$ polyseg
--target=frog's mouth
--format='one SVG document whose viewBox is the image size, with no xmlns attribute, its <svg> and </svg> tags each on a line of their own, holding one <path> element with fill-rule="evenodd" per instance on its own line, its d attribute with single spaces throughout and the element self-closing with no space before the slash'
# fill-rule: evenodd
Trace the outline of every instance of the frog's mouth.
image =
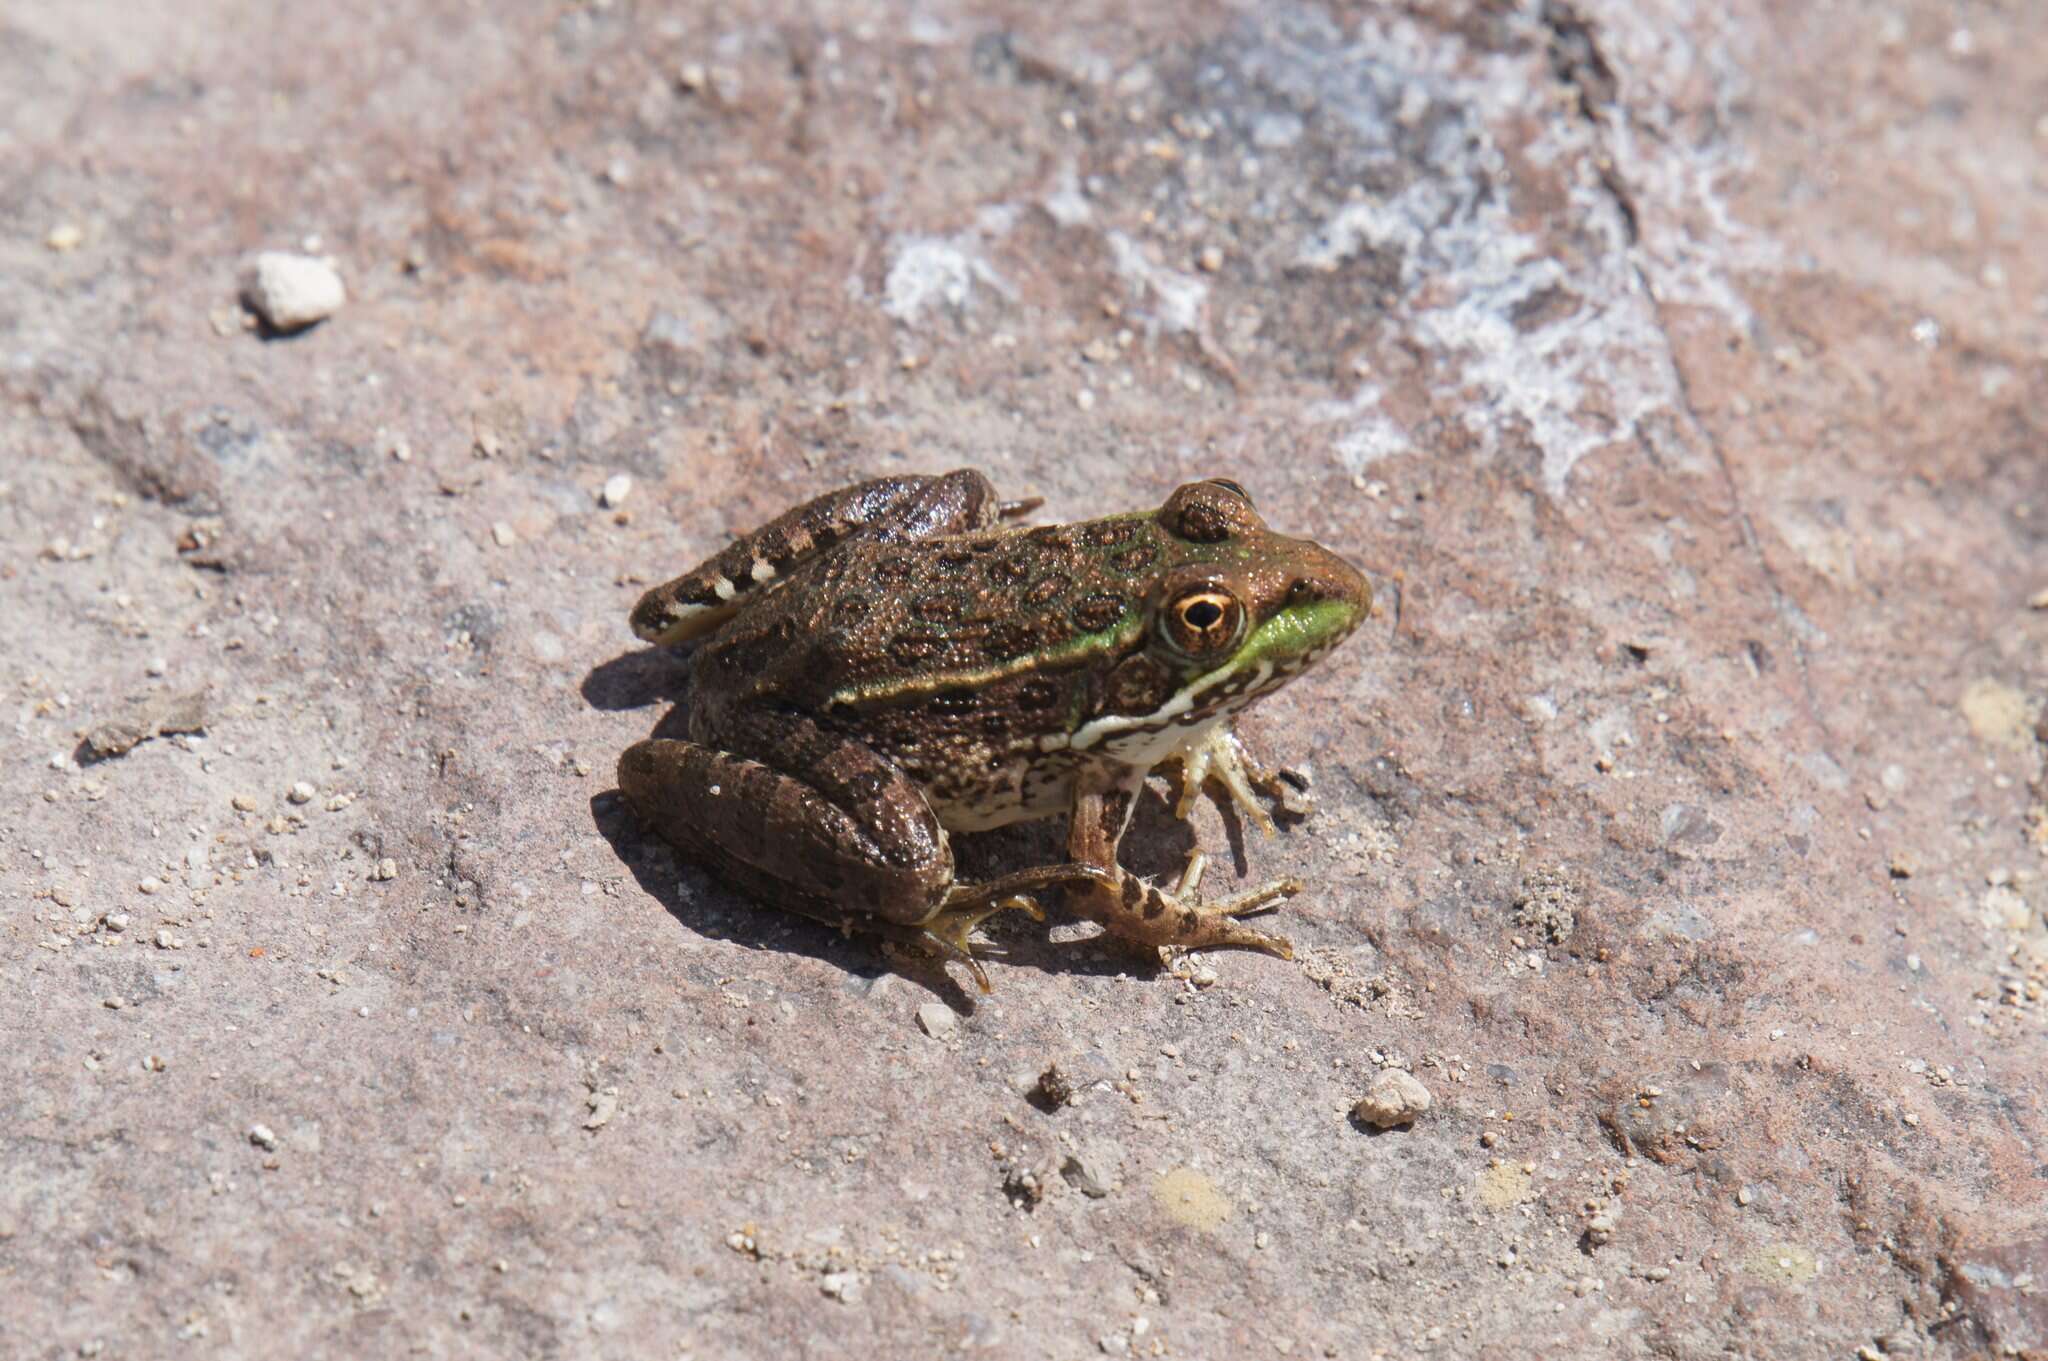
<svg viewBox="0 0 2048 1361">
<path fill-rule="evenodd" d="M 1277 688 L 1343 642 L 1363 619 L 1364 609 L 1349 600 L 1321 600 L 1283 608 L 1264 620 L 1221 665 L 1193 676 L 1152 713 L 1132 715 L 1107 714 L 1093 719 L 1070 734 L 1054 735 L 1044 744 L 1086 752 L 1119 735 L 1135 731 L 1156 732 L 1170 726 L 1193 726 L 1235 711 Z"/>
</svg>

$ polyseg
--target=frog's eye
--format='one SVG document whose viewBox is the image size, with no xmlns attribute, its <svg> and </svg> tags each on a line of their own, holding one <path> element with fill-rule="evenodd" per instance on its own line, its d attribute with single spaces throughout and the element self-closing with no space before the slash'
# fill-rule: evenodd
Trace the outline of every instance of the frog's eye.
<svg viewBox="0 0 2048 1361">
<path fill-rule="evenodd" d="M 1241 487 L 1225 478 L 1183 485 L 1169 497 L 1159 516 L 1163 527 L 1180 538 L 1197 543 L 1218 543 L 1239 535 L 1257 533 L 1262 527 L 1262 522 Z"/>
<path fill-rule="evenodd" d="M 1226 650 L 1236 645 L 1243 631 L 1245 612 L 1239 600 L 1225 589 L 1211 585 L 1204 585 L 1187 590 L 1172 600 L 1162 616 L 1161 627 L 1167 641 L 1177 650 L 1192 657 L 1202 657 Z"/>
</svg>

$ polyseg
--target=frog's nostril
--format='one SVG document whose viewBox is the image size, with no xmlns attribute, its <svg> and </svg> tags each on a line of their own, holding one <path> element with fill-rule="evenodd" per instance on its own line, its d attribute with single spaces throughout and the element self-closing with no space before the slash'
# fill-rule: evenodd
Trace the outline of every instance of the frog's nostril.
<svg viewBox="0 0 2048 1361">
<path fill-rule="evenodd" d="M 1294 580 L 1289 589 L 1287 601 L 1291 604 L 1305 604 L 1324 598 L 1326 593 L 1319 583 L 1305 578 Z"/>
</svg>

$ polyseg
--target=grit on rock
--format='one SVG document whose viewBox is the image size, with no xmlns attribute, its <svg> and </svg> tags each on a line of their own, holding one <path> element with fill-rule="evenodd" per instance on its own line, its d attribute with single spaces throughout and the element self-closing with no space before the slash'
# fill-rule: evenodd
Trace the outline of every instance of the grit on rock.
<svg viewBox="0 0 2048 1361">
<path fill-rule="evenodd" d="M 1173 1356 L 1879 1356 L 2048 1348 L 2044 694 L 2048 692 L 2048 14 L 2038 6 L 1451 0 L 1407 5 L 590 3 L 15 5 L 0 20 L 0 646 L 10 703 L 0 794 L 0 1355 Z M 640 592 L 806 497 L 861 476 L 966 466 L 1060 520 L 1149 506 L 1199 476 L 1243 482 L 1266 519 L 1367 567 L 1385 607 L 1349 646 L 1251 714 L 1249 738 L 1312 773 L 1316 812 L 1270 840 L 1203 805 L 1208 892 L 1291 874 L 1309 886 L 1278 918 L 1296 959 L 1218 952 L 1156 971 L 1066 921 L 993 923 L 987 999 L 928 961 L 753 906 L 637 830 L 609 789 L 616 756 L 685 699 L 683 664 L 632 643 L 625 614 Z M 1057 827 L 963 840 L 963 871 L 980 878 L 1058 852 Z M 1124 843 L 1134 868 L 1170 879 L 1190 843 L 1155 799 Z M 1428 1114 L 1385 1128 L 1351 1113 L 1386 1073 L 1420 1085 Z M 242 270 L 267 251 L 295 257 L 305 330 Z"/>
</svg>

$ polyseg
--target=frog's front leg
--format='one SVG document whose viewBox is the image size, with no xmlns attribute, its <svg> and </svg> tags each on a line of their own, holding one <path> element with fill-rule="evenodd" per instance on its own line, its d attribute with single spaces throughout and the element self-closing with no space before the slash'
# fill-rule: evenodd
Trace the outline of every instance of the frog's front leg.
<svg viewBox="0 0 2048 1361">
<path fill-rule="evenodd" d="M 1030 894 L 1060 885 L 1106 881 L 1108 876 L 1087 865 L 1059 865 L 1024 871 L 978 885 L 958 884 L 947 836 L 921 793 L 903 772 L 857 741 L 822 730 L 808 719 L 763 709 L 729 723 L 723 737 L 745 747 L 747 755 L 699 742 L 658 739 L 640 742 L 622 754 L 619 770 L 620 791 L 641 819 L 680 850 L 707 862 L 738 887 L 770 903 L 840 926 L 920 943 L 967 965 L 982 991 L 990 990 L 986 974 L 970 952 L 969 933 L 989 915 L 1012 906 L 1040 915 Z"/>
<path fill-rule="evenodd" d="M 1111 883 L 1082 885 L 1068 893 L 1068 904 L 1076 914 L 1100 924 L 1111 934 L 1147 945 L 1198 948 L 1233 946 L 1257 949 L 1284 958 L 1292 958 L 1292 946 L 1286 939 L 1264 933 L 1237 920 L 1301 891 L 1300 882 L 1286 878 L 1214 903 L 1196 903 L 1191 895 L 1200 869 L 1192 863 L 1180 889 L 1170 893 L 1121 868 L 1117 861 L 1118 846 L 1143 783 L 1102 790 L 1079 789 L 1072 805 L 1068 853 L 1076 863 L 1095 866 L 1112 876 Z"/>
<path fill-rule="evenodd" d="M 1291 770 L 1267 768 L 1250 751 L 1228 721 L 1211 728 L 1204 740 L 1181 754 L 1181 787 L 1174 814 L 1184 820 L 1191 816 L 1195 800 L 1209 778 L 1220 783 L 1241 816 L 1269 836 L 1275 832 L 1273 819 L 1257 795 L 1263 794 L 1291 817 L 1306 817 L 1315 808 L 1304 778 Z"/>
</svg>

